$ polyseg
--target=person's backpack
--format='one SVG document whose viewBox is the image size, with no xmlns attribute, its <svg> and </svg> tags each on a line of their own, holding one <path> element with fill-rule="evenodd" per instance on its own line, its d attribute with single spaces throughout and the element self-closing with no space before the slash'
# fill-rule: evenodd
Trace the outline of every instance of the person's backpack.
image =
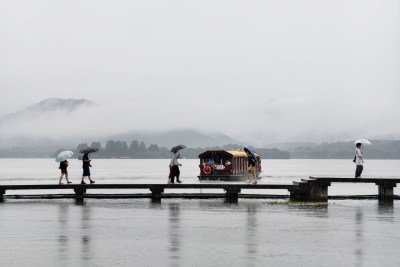
<svg viewBox="0 0 400 267">
<path fill-rule="evenodd" d="M 355 152 L 355 155 L 353 161 L 355 164 L 356 160 L 356 156 L 357 152 Z"/>
</svg>

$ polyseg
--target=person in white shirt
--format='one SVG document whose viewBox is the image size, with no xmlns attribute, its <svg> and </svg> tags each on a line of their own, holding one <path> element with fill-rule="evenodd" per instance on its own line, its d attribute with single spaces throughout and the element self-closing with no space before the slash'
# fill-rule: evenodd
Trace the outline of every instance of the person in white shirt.
<svg viewBox="0 0 400 267">
<path fill-rule="evenodd" d="M 363 170 L 363 165 L 364 161 L 362 157 L 361 147 L 361 143 L 357 143 L 356 146 L 357 147 L 355 151 L 355 155 L 356 159 L 355 164 L 356 162 L 356 167 L 355 178 L 359 178 L 360 177 Z"/>
<path fill-rule="evenodd" d="M 168 184 L 174 184 L 174 179 L 176 176 L 177 180 L 176 179 L 177 183 L 182 183 L 182 180 L 179 179 L 180 173 L 179 166 L 182 166 L 182 164 L 178 162 L 178 158 L 180 158 L 180 156 L 179 152 L 175 152 L 172 157 L 171 160 L 170 164 L 171 168 L 171 173 L 169 178 Z"/>
</svg>

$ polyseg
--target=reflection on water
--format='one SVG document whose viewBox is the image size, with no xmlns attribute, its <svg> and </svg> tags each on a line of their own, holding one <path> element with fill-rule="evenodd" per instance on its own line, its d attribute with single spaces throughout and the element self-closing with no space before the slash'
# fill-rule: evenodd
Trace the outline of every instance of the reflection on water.
<svg viewBox="0 0 400 267">
<path fill-rule="evenodd" d="M 384 215 L 380 218 L 388 218 L 386 217 L 392 218 L 392 217 L 394 210 L 394 201 L 392 200 L 379 200 L 378 203 L 378 211 L 380 215 Z"/>
<path fill-rule="evenodd" d="M 81 254 L 81 259 L 86 261 L 90 259 L 91 249 L 90 245 L 91 243 L 91 213 L 91 207 L 89 206 L 82 206 L 81 209 L 81 225 L 80 229 L 81 233 L 80 240 L 81 238 L 81 248 L 80 250 Z"/>
<path fill-rule="evenodd" d="M 75 204 L 78 206 L 84 206 L 85 205 L 85 201 L 84 198 L 75 198 Z"/>
<path fill-rule="evenodd" d="M 69 217 L 69 205 L 64 204 L 60 204 L 58 210 L 58 250 L 59 260 L 62 262 L 66 262 L 69 256 L 69 241 L 69 229 L 68 225 Z"/>
<path fill-rule="evenodd" d="M 361 208 L 357 207 L 355 215 L 355 222 L 354 227 L 355 225 L 355 234 L 356 246 L 355 250 L 356 260 L 356 266 L 362 266 L 363 260 L 363 249 L 364 239 L 363 232 L 364 234 L 363 223 L 363 213 Z"/>
<path fill-rule="evenodd" d="M 258 244 L 257 235 L 258 231 L 257 216 L 257 207 L 256 203 L 252 203 L 248 205 L 247 206 L 247 222 L 245 226 L 244 226 L 246 230 L 246 240 L 247 252 L 248 262 L 249 266 L 254 266 L 253 262 L 257 253 L 257 242 Z"/>
<path fill-rule="evenodd" d="M 306 214 L 307 216 L 324 218 L 328 218 L 329 216 L 328 209 L 330 204 L 326 203 L 323 204 L 318 204 L 314 205 L 310 204 L 304 205 L 298 204 L 300 205 L 294 204 L 296 205 L 289 205 L 289 209 L 292 210 Z"/>
<path fill-rule="evenodd" d="M 374 200 L 340 200 L 321 206 L 270 205 L 260 200 L 241 200 L 235 204 L 225 203 L 220 199 L 200 200 L 166 199 L 156 205 L 147 199 L 121 200 L 99 200 L 87 199 L 85 205 L 74 205 L 72 200 L 54 200 L 38 201 L 8 200 L 0 206 L 2 218 L 0 222 L 0 239 L 3 246 L 0 252 L 3 266 L 203 266 L 353 266 L 396 266 L 400 261 L 397 256 L 400 240 L 398 232 L 400 201 L 395 201 L 394 205 L 380 205 Z M 22 248 L 29 252 L 23 257 L 19 257 L 17 252 Z"/>
<path fill-rule="evenodd" d="M 168 228 L 169 236 L 169 247 L 168 249 L 170 253 L 169 257 L 172 261 L 170 262 L 172 267 L 177 265 L 177 260 L 179 259 L 180 249 L 180 238 L 181 240 L 180 231 L 180 208 L 179 203 L 169 203 L 168 205 L 169 217 L 169 224 Z"/>
</svg>

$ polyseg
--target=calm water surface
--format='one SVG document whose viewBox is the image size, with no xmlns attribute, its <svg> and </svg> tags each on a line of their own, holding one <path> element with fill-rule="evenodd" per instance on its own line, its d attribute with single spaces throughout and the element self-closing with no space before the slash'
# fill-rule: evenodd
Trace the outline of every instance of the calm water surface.
<svg viewBox="0 0 400 267">
<path fill-rule="evenodd" d="M 0 252 L 1 266 L 339 266 L 399 266 L 400 262 L 398 255 L 400 244 L 400 201 L 395 200 L 393 204 L 380 204 L 375 200 L 331 200 L 328 205 L 306 206 L 275 204 L 275 200 L 253 200 L 239 199 L 238 204 L 230 204 L 221 199 L 207 200 L 165 199 L 159 204 L 154 204 L 148 199 L 131 199 L 111 200 L 87 199 L 83 205 L 76 205 L 73 199 L 59 200 L 20 200 L 6 199 L 0 206 Z M 168 174 L 168 160 L 93 160 L 92 176 L 99 183 L 164 183 Z M 264 160 L 261 183 L 288 183 L 313 175 L 352 177 L 354 170 L 351 160 Z M 57 183 L 58 172 L 57 165 L 49 159 L 0 159 L 0 180 L 1 184 Z M 371 161 L 365 165 L 364 177 L 399 177 L 398 168 L 400 161 Z M 329 194 L 376 194 L 376 186 L 339 184 L 331 186 Z M 197 160 L 183 160 L 182 179 L 188 183 L 198 182 L 196 176 L 198 172 Z M 80 162 L 71 159 L 70 174 L 72 182 L 79 182 L 81 171 Z M 286 190 L 278 191 L 271 190 L 272 194 L 278 193 L 287 194 Z M 27 193 L 23 191 L 9 194 Z"/>
</svg>

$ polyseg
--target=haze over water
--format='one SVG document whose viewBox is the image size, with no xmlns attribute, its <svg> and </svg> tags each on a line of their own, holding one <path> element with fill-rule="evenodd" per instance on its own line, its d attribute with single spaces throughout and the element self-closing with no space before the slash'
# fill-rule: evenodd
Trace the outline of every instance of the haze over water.
<svg viewBox="0 0 400 267">
<path fill-rule="evenodd" d="M 204 200 L 194 199 L 162 199 L 161 204 L 154 204 L 148 199 L 86 199 L 83 205 L 76 205 L 73 199 L 57 200 L 22 200 L 6 199 L 0 206 L 0 238 L 2 245 L 0 252 L 3 266 L 287 266 L 398 266 L 400 262 L 397 256 L 400 239 L 398 228 L 400 220 L 400 203 L 396 199 L 392 205 L 379 205 L 377 200 L 330 200 L 328 205 L 306 206 L 274 204 L 277 199 L 239 199 L 238 204 L 230 204 L 221 199 Z M 93 160 L 93 178 L 99 183 L 165 183 L 168 169 L 168 160 Z M 355 168 L 350 160 L 264 160 L 261 183 L 288 183 L 312 175 L 330 175 L 351 177 Z M 58 173 L 57 164 L 51 159 L 0 159 L 0 180 L 1 184 L 57 183 Z M 400 161 L 367 160 L 364 177 L 398 177 L 397 167 Z M 348 194 L 377 194 L 377 186 L 347 184 L 330 186 L 329 195 Z M 182 178 L 185 183 L 197 183 L 198 160 L 182 160 Z M 71 160 L 70 176 L 73 182 L 80 181 L 81 161 Z M 269 190 L 271 194 L 287 194 L 286 190 Z M 27 192 L 13 192 L 8 194 L 26 194 Z M 396 187 L 395 193 L 400 194 Z"/>
</svg>

